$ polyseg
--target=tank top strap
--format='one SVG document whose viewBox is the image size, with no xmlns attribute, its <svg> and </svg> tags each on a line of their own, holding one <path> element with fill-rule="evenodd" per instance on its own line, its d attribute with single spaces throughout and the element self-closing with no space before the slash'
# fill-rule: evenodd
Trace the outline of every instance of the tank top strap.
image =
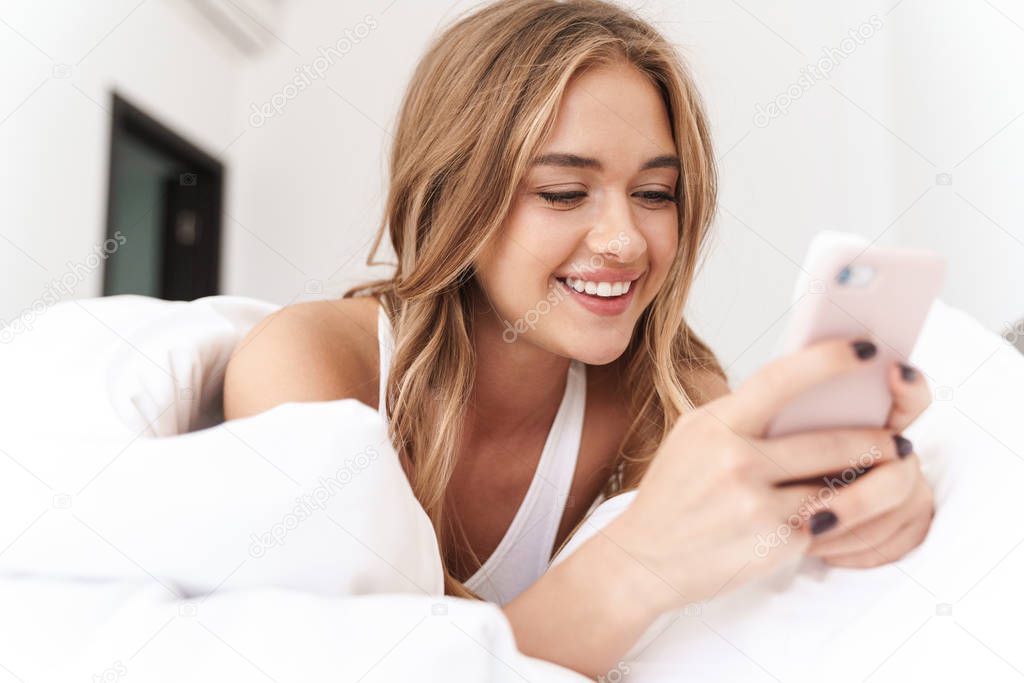
<svg viewBox="0 0 1024 683">
<path fill-rule="evenodd" d="M 390 365 L 394 350 L 394 342 L 391 324 L 383 306 L 378 306 L 378 323 L 379 371 L 380 380 L 379 387 L 378 413 L 387 421 L 388 419 L 385 400 L 387 383 Z"/>
</svg>

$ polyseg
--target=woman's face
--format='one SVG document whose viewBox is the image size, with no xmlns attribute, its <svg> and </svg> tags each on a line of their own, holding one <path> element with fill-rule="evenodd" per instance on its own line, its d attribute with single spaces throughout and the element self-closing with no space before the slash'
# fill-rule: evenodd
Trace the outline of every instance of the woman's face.
<svg viewBox="0 0 1024 683">
<path fill-rule="evenodd" d="M 601 66 L 577 75 L 567 87 L 553 130 L 525 176 L 501 232 L 477 264 L 478 281 L 503 323 L 503 339 L 510 343 L 535 345 L 557 354 L 595 365 L 610 363 L 624 352 L 637 320 L 663 284 L 679 242 L 675 189 L 680 171 L 667 113 L 657 88 L 632 65 Z"/>
</svg>

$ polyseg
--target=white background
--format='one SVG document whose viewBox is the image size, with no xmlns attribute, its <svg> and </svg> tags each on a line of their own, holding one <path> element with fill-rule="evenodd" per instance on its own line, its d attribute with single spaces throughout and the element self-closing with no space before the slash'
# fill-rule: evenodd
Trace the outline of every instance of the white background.
<svg viewBox="0 0 1024 683">
<path fill-rule="evenodd" d="M 868 0 L 856 3 L 695 0 L 630 2 L 677 44 L 691 63 L 711 115 L 721 171 L 721 201 L 713 248 L 692 300 L 690 316 L 736 380 L 746 376 L 770 355 L 810 236 L 824 228 L 856 232 L 881 244 L 931 247 L 950 258 L 944 298 L 1000 333 L 1024 315 L 1024 194 L 1021 190 L 1024 138 L 1024 6 L 1009 0 Z M 371 273 L 363 264 L 380 214 L 390 130 L 410 73 L 434 31 L 473 3 L 432 0 L 357 0 L 353 2 L 248 0 L 227 4 L 265 27 L 248 25 L 264 49 L 245 53 L 185 0 L 0 2 L 0 271 L 0 319 L 10 320 L 39 298 L 48 283 L 82 260 L 103 240 L 106 204 L 110 93 L 114 89 L 227 163 L 223 291 L 285 302 L 337 294 Z M 376 25 L 324 75 L 257 128 L 250 119 L 251 107 L 269 101 L 325 48 L 362 24 Z M 785 114 L 759 127 L 754 113 L 796 83 L 806 65 L 815 63 L 874 15 L 881 28 L 835 62 L 831 76 L 802 91 Z M 102 275 L 98 270 L 76 287 L 75 296 L 99 295 Z"/>
</svg>

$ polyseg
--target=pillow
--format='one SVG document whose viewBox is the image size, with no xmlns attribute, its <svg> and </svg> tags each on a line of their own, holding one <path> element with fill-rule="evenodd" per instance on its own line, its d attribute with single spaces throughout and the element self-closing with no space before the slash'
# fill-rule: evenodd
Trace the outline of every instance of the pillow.
<svg viewBox="0 0 1024 683">
<path fill-rule="evenodd" d="M 14 377 L 0 388 L 0 411 L 7 419 L 0 435 L 0 497 L 4 502 L 0 538 L 10 545 L 0 555 L 0 573 L 93 579 L 158 579 L 172 592 L 196 594 L 229 587 L 282 587 L 333 595 L 381 592 L 443 592 L 440 558 L 431 523 L 413 495 L 378 412 L 355 400 L 283 405 L 256 416 L 198 430 L 219 421 L 223 369 L 232 348 L 253 324 L 275 308 L 271 305 L 233 297 L 214 297 L 190 303 L 169 303 L 141 297 L 118 297 L 57 305 L 38 320 L 39 325 L 0 351 L 0 367 Z"/>
<path fill-rule="evenodd" d="M 20 430 L 47 433 L 54 429 L 54 416 L 59 416 L 61 428 L 69 433 L 107 435 L 111 434 L 169 436 L 221 422 L 223 372 L 231 352 L 252 326 L 278 308 L 272 304 L 242 297 L 214 296 L 190 302 L 170 302 L 147 297 L 128 295 L 61 302 L 36 317 L 30 327 L 0 347 L 0 372 L 6 386 L 0 393 L 0 415 L 18 415 Z"/>
</svg>

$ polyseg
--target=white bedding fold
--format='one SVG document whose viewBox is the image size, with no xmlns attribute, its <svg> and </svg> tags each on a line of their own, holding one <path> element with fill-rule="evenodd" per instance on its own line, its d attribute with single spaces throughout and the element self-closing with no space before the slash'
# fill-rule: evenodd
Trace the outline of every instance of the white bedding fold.
<svg viewBox="0 0 1024 683">
<path fill-rule="evenodd" d="M 282 589 L 219 591 L 204 600 L 176 601 L 158 584 L 125 582 L 98 583 L 25 577 L 0 579 L 0 643 L 0 681 L 59 682 L 101 680 L 144 681 L 154 683 L 249 681 L 292 683 L 325 680 L 389 683 L 410 680 L 456 683 L 583 683 L 586 679 L 570 671 L 517 653 L 509 626 L 498 608 L 487 603 L 427 596 L 395 595 L 331 598 Z"/>
<path fill-rule="evenodd" d="M 8 460 L 0 464 L 0 494 L 5 512 L 0 518 L 0 538 L 14 539 L 0 557 L 0 572 L 72 578 L 140 580 L 149 576 L 188 596 L 213 590 L 264 586 L 293 588 L 329 595 L 393 592 L 442 593 L 440 562 L 431 524 L 411 493 L 377 413 L 358 402 L 347 400 L 312 404 L 286 404 L 258 416 L 175 437 L 123 439 L 81 438 L 70 440 L 58 434 L 35 436 L 17 446 L 15 452 L 31 454 L 31 474 Z"/>
</svg>

